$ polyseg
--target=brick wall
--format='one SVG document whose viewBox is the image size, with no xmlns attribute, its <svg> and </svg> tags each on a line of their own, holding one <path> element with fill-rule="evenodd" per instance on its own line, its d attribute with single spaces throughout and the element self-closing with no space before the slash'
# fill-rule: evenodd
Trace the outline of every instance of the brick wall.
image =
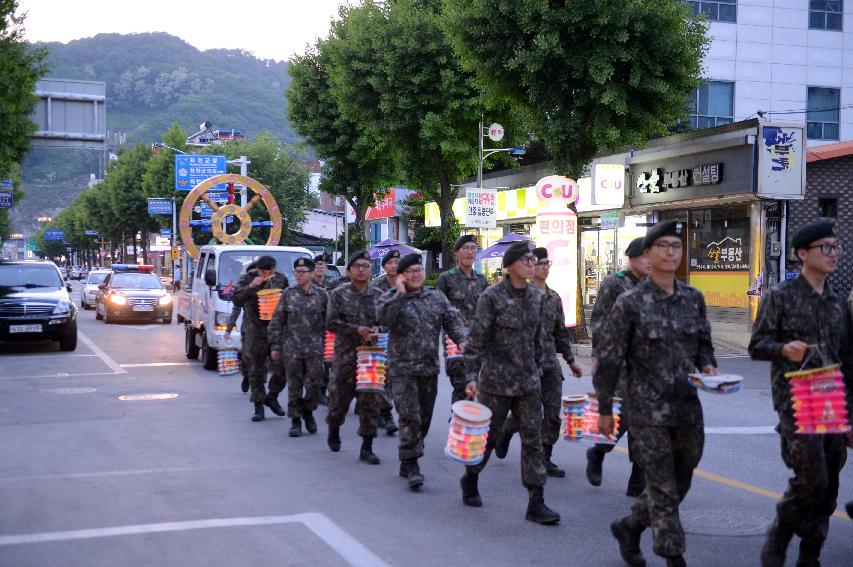
<svg viewBox="0 0 853 567">
<path fill-rule="evenodd" d="M 845 250 L 840 260 L 838 269 L 829 280 L 834 289 L 848 296 L 853 288 L 853 155 L 841 157 L 814 161 L 807 164 L 807 179 L 805 199 L 801 201 L 790 201 L 788 207 L 787 249 L 789 254 L 786 271 L 797 271 L 801 268 L 795 256 L 791 256 L 790 245 L 791 236 L 801 225 L 820 219 L 820 198 L 837 198 L 836 231 Z"/>
</svg>

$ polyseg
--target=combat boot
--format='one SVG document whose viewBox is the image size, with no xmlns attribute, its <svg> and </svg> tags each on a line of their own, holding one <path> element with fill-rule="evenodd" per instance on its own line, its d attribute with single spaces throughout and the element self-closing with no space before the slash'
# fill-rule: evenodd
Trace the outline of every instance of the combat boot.
<svg viewBox="0 0 853 567">
<path fill-rule="evenodd" d="M 543 445 L 543 450 L 545 458 L 545 464 L 546 474 L 551 477 L 562 478 L 566 477 L 566 472 L 551 461 L 553 446 L 551 445 Z"/>
<path fill-rule="evenodd" d="M 400 462 L 399 475 L 402 478 L 408 478 L 411 466 L 411 460 L 404 460 Z"/>
<path fill-rule="evenodd" d="M 424 477 L 420 471 L 417 459 L 411 459 L 408 470 L 408 485 L 411 490 L 416 491 L 420 489 L 424 483 Z"/>
<path fill-rule="evenodd" d="M 510 443 L 513 433 L 510 431 L 504 431 L 502 435 L 499 437 L 498 441 L 495 446 L 494 451 L 495 455 L 500 459 L 503 459 L 507 456 Z"/>
<path fill-rule="evenodd" d="M 632 471 L 627 485 L 626 495 L 630 497 L 637 497 L 645 490 L 646 484 L 645 472 L 635 463 L 632 463 Z"/>
<path fill-rule="evenodd" d="M 621 519 L 611 523 L 610 528 L 612 534 L 619 544 L 620 554 L 624 562 L 631 567 L 646 567 L 646 561 L 641 551 L 640 546 L 641 535 L 644 530 L 643 526 L 631 527 L 625 519 Z"/>
<path fill-rule="evenodd" d="M 553 525 L 559 523 L 560 519 L 560 515 L 546 506 L 544 502 L 543 486 L 533 487 L 528 489 L 529 493 L 529 502 L 526 514 L 526 520 L 543 525 Z"/>
<path fill-rule="evenodd" d="M 853 520 L 853 501 L 850 501 L 846 503 L 846 510 L 848 517 L 852 518 Z"/>
<path fill-rule="evenodd" d="M 682 554 L 677 556 L 670 556 L 666 557 L 666 567 L 687 567 L 686 561 Z"/>
<path fill-rule="evenodd" d="M 462 491 L 462 496 L 463 502 L 466 506 L 475 507 L 482 507 L 482 501 L 478 489 L 478 474 L 472 474 L 466 471 L 466 472 L 460 480 L 460 484 Z"/>
<path fill-rule="evenodd" d="M 392 437 L 399 429 L 394 420 L 393 415 L 389 413 L 385 419 L 385 423 L 384 427 L 387 435 Z"/>
<path fill-rule="evenodd" d="M 819 559 L 823 542 L 818 542 L 801 539 L 799 547 L 799 554 L 796 567 L 820 567 L 821 564 Z"/>
<path fill-rule="evenodd" d="M 316 421 L 313 416 L 312 412 L 305 411 L 303 417 L 306 429 L 310 434 L 315 434 L 318 429 Z"/>
<path fill-rule="evenodd" d="M 372 449 L 373 439 L 369 437 L 363 437 L 363 440 L 358 459 L 372 465 L 376 465 L 380 464 L 380 459 L 374 454 Z"/>
<path fill-rule="evenodd" d="M 327 438 L 327 443 L 329 447 L 332 452 L 339 452 L 341 448 L 340 428 L 337 426 L 329 426 L 329 432 Z"/>
<path fill-rule="evenodd" d="M 296 417 L 292 419 L 292 424 L 288 434 L 290 438 L 291 437 L 298 437 L 302 436 L 301 418 Z"/>
<path fill-rule="evenodd" d="M 283 417 L 287 414 L 279 403 L 277 397 L 278 399 L 278 394 L 268 393 L 264 401 L 264 405 L 270 408 L 273 413 L 278 416 Z"/>
<path fill-rule="evenodd" d="M 587 459 L 586 476 L 590 484 L 597 487 L 601 485 L 602 481 L 602 473 L 604 454 L 598 450 L 596 446 L 593 446 L 588 449 L 586 453 Z"/>
<path fill-rule="evenodd" d="M 762 567 L 784 567 L 785 563 L 786 550 L 793 536 L 793 529 L 783 523 L 777 518 L 773 523 L 768 531 L 766 540 L 761 552 L 761 563 Z"/>
<path fill-rule="evenodd" d="M 243 393 L 247 393 L 249 390 L 249 380 L 248 376 L 244 374 L 242 378 L 241 387 L 241 389 Z"/>
<path fill-rule="evenodd" d="M 254 405 L 255 410 L 254 414 L 251 419 L 254 422 L 259 422 L 265 420 L 264 404 L 260 402 L 256 402 Z"/>
</svg>

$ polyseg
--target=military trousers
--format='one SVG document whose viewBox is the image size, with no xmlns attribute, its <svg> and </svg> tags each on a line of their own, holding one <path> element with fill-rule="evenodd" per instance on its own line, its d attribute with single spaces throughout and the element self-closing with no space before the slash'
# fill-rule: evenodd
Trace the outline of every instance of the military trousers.
<svg viewBox="0 0 853 567">
<path fill-rule="evenodd" d="M 782 457 L 785 464 L 794 473 L 782 498 L 777 505 L 778 520 L 792 528 L 802 539 L 811 543 L 820 544 L 827 538 L 830 518 L 837 506 L 840 472 L 847 461 L 847 452 L 845 434 L 823 435 L 799 435 L 787 428 L 780 431 Z"/>
<path fill-rule="evenodd" d="M 269 358 L 270 347 L 265 334 L 252 334 L 246 337 L 243 343 L 244 351 L 242 360 L 247 366 L 251 391 L 250 402 L 255 403 L 261 403 L 267 398 L 266 384 L 268 371 L 271 373 L 269 385 L 269 394 L 276 396 L 282 392 L 286 385 L 286 377 L 284 367 L 281 363 L 274 362 Z"/>
<path fill-rule="evenodd" d="M 560 368 L 553 368 L 544 371 L 541 381 L 541 393 L 543 409 L 542 431 L 541 435 L 543 445 L 552 446 L 556 444 L 559 439 L 561 424 L 561 417 L 560 419 L 563 375 Z M 514 414 L 507 419 L 503 434 L 512 435 L 518 432 L 518 421 Z"/>
<path fill-rule="evenodd" d="M 329 408 L 326 421 L 330 427 L 339 427 L 343 425 L 353 399 L 357 398 L 357 409 L 359 417 L 359 424 L 358 435 L 365 438 L 376 438 L 378 424 L 379 408 L 384 392 L 356 392 L 356 356 L 354 351 L 350 357 L 337 357 L 333 363 L 332 374 L 329 386 Z"/>
<path fill-rule="evenodd" d="M 301 418 L 305 412 L 312 412 L 318 407 L 325 370 L 321 355 L 298 358 L 285 358 L 284 363 L 286 371 L 288 390 L 288 415 L 293 418 Z"/>
<path fill-rule="evenodd" d="M 400 439 L 399 448 L 399 459 L 403 461 L 422 457 L 424 453 L 424 442 L 430 427 L 437 394 L 437 386 L 438 378 L 436 374 L 421 376 L 399 375 L 389 375 L 395 405 L 399 416 Z"/>
<path fill-rule="evenodd" d="M 680 520 L 678 507 L 686 496 L 691 485 L 694 470 L 701 460 L 704 444 L 704 428 L 700 425 L 689 425 L 674 427 L 661 426 L 631 425 L 631 431 L 634 460 L 646 474 L 648 486 L 632 506 L 632 517 L 638 524 L 652 529 L 654 553 L 664 557 L 682 555 L 685 550 L 685 536 Z"/>
<path fill-rule="evenodd" d="M 466 398 L 465 391 L 468 382 L 467 377 L 464 359 L 463 357 L 455 357 L 450 359 L 445 358 L 445 364 L 446 370 L 452 389 L 451 404 Z"/>
<path fill-rule="evenodd" d="M 504 427 L 508 415 L 514 415 L 518 424 L 521 441 L 521 472 L 523 485 L 528 488 L 544 486 L 546 477 L 541 437 L 542 417 L 541 393 L 537 390 L 521 396 L 504 396 L 480 392 L 477 400 L 492 411 L 492 415 L 484 459 L 480 464 L 465 467 L 470 474 L 479 474 L 485 468 Z"/>
</svg>

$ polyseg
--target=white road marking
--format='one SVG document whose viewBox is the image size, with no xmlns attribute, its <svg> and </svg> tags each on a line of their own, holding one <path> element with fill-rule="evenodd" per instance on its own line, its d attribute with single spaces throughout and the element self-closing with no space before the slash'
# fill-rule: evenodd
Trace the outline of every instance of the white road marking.
<svg viewBox="0 0 853 567">
<path fill-rule="evenodd" d="M 5 376 L 2 379 L 31 379 L 54 378 L 81 377 L 100 376 L 113 376 L 117 373 L 113 372 L 87 373 L 71 373 L 57 372 L 52 374 L 34 375 L 27 375 Z"/>
<path fill-rule="evenodd" d="M 303 524 L 333 549 L 348 563 L 354 567 L 389 567 L 389 565 L 323 514 L 317 513 L 304 513 L 286 516 L 268 516 L 227 518 L 144 524 L 55 532 L 47 532 L 0 536 L 0 546 L 55 542 L 118 536 L 123 536 L 205 529 L 290 524 Z"/>
<path fill-rule="evenodd" d="M 90 350 L 104 362 L 108 367 L 112 369 L 114 374 L 127 374 L 126 370 L 122 369 L 114 359 L 108 355 L 90 339 L 84 334 L 78 330 L 78 339 L 82 340 Z"/>
<path fill-rule="evenodd" d="M 743 435 L 752 435 L 775 434 L 776 432 L 775 426 L 734 426 L 732 427 L 705 427 L 705 433 L 716 434 Z"/>
<path fill-rule="evenodd" d="M 0 482 L 12 482 L 50 480 L 81 479 L 120 476 L 127 476 L 153 474 L 160 474 L 176 472 L 187 472 L 198 473 L 206 470 L 213 471 L 218 471 L 232 469 L 240 469 L 251 468 L 251 465 L 237 465 L 211 468 L 187 467 L 119 470 L 113 471 L 104 471 L 84 473 L 77 473 L 53 475 L 38 475 L 0 478 Z"/>
<path fill-rule="evenodd" d="M 12 355 L 0 355 L 0 358 L 4 359 L 21 358 L 52 358 L 50 359 L 61 357 L 96 357 L 99 355 L 93 354 L 81 354 L 59 353 L 32 353 L 34 354 Z"/>
<path fill-rule="evenodd" d="M 158 363 L 135 363 L 121 364 L 120 367 L 123 368 L 133 368 L 156 367 L 183 366 L 198 365 L 198 363 L 186 362 L 160 362 Z"/>
</svg>

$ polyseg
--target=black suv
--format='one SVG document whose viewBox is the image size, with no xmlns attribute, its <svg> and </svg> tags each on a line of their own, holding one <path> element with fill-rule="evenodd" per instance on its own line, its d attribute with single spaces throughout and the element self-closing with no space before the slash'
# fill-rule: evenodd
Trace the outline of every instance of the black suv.
<svg viewBox="0 0 853 567">
<path fill-rule="evenodd" d="M 113 272 L 100 284 L 95 307 L 97 319 L 109 324 L 119 319 L 132 320 L 160 320 L 165 324 L 171 323 L 173 307 L 172 296 L 164 287 L 160 279 L 152 273 L 154 266 L 140 265 L 112 264 Z"/>
<path fill-rule="evenodd" d="M 65 284 L 59 269 L 53 263 L 45 261 L 0 261 L 0 341 L 39 341 L 46 340 L 57 341 L 62 351 L 75 351 L 77 344 L 77 308 L 72 302 L 69 295 L 71 287 Z"/>
</svg>

